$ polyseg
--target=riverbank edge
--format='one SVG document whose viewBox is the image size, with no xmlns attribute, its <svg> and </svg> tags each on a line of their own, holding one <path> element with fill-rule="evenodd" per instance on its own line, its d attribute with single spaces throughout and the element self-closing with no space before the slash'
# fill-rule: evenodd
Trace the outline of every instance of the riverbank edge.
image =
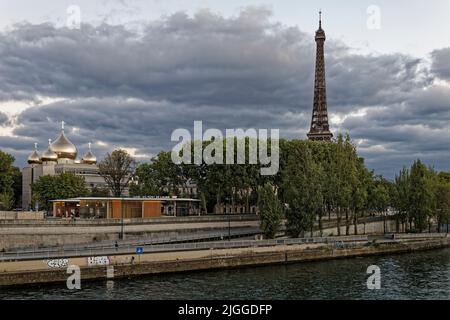
<svg viewBox="0 0 450 320">
<path fill-rule="evenodd" d="M 177 273 L 250 267 L 308 262 L 381 255 L 408 253 L 420 251 L 439 249 L 450 247 L 450 238 L 435 240 L 411 241 L 395 243 L 386 243 L 365 245 L 349 248 L 336 248 L 331 245 L 327 245 L 313 249 L 303 248 L 298 250 L 290 248 L 289 250 L 273 247 L 273 251 L 261 253 L 249 248 L 242 252 L 231 255 L 221 255 L 221 250 L 215 250 L 209 258 L 195 259 L 181 259 L 166 261 L 139 262 L 124 264 L 116 264 L 108 266 L 81 267 L 81 280 L 107 280 L 107 269 L 114 266 L 114 279 L 128 278 L 146 275 Z M 66 282 L 69 275 L 65 269 L 51 270 L 38 270 L 22 272 L 12 272 L 0 273 L 0 287 L 12 287 L 16 286 L 54 284 Z"/>
</svg>

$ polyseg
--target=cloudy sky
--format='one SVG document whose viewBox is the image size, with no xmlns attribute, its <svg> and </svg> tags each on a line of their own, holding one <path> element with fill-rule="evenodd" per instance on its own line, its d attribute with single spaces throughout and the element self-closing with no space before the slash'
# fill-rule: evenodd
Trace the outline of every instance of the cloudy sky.
<svg viewBox="0 0 450 320">
<path fill-rule="evenodd" d="M 175 144 L 170 141 L 171 132 L 178 128 L 192 129 L 194 120 L 202 120 L 205 128 L 279 128 L 281 137 L 305 139 L 311 115 L 315 51 L 314 32 L 317 28 L 317 10 L 324 10 L 323 26 L 327 34 L 326 59 L 329 110 L 333 132 L 350 133 L 370 168 L 390 178 L 403 166 L 419 158 L 441 170 L 450 170 L 450 18 L 450 2 L 445 0 L 415 1 L 394 0 L 364 1 L 349 0 L 342 4 L 336 1 L 252 0 L 230 1 L 206 0 L 179 0 L 63 1 L 59 0 L 13 1 L 0 0 L 0 149 L 14 154 L 17 166 L 22 166 L 36 141 L 45 150 L 47 139 L 57 137 L 61 119 L 66 122 L 67 135 L 78 147 L 81 155 L 86 151 L 88 142 L 92 140 L 95 153 L 99 156 L 118 147 L 126 148 L 141 161 L 145 161 L 162 149 L 169 149 Z M 78 29 L 78 8 L 81 23 Z"/>
</svg>

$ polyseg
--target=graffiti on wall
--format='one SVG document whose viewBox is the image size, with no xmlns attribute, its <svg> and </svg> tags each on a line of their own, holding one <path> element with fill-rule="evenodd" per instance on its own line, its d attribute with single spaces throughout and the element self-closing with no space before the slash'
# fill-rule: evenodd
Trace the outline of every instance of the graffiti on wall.
<svg viewBox="0 0 450 320">
<path fill-rule="evenodd" d="M 87 258 L 87 262 L 88 266 L 108 265 L 110 264 L 110 260 L 109 257 L 105 256 L 98 256 L 94 257 L 89 257 Z"/>
<path fill-rule="evenodd" d="M 68 265 L 69 260 L 67 259 L 53 259 L 49 260 L 44 260 L 47 264 L 49 268 L 66 268 Z"/>
</svg>

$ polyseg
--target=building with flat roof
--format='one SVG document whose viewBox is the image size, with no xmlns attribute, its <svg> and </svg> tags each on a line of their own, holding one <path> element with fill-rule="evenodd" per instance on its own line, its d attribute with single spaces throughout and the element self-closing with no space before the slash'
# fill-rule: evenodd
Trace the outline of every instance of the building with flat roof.
<svg viewBox="0 0 450 320">
<path fill-rule="evenodd" d="M 164 216 L 187 216 L 200 214 L 198 199 L 167 197 L 124 198 L 96 197 L 82 197 L 78 198 L 53 200 L 53 217 L 78 217 L 88 219 L 117 219 L 124 218 L 128 219 L 137 218 L 152 218 Z"/>
</svg>

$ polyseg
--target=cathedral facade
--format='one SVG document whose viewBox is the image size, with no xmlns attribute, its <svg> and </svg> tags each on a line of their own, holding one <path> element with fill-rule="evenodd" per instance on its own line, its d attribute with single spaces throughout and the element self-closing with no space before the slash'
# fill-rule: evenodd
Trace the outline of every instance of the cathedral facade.
<svg viewBox="0 0 450 320">
<path fill-rule="evenodd" d="M 84 178 L 88 189 L 97 188 L 108 188 L 104 178 L 99 175 L 99 169 L 97 165 L 97 158 L 92 152 L 90 142 L 89 149 L 81 159 L 77 159 L 78 151 L 76 147 L 66 136 L 64 130 L 64 123 L 63 121 L 60 134 L 54 142 L 50 140 L 46 151 L 40 154 L 37 148 L 37 144 L 35 144 L 35 149 L 29 156 L 27 161 L 28 165 L 22 171 L 22 208 L 26 210 L 39 208 L 32 208 L 32 184 L 38 180 L 42 176 L 49 175 L 53 176 L 63 173 L 71 173 Z"/>
</svg>

